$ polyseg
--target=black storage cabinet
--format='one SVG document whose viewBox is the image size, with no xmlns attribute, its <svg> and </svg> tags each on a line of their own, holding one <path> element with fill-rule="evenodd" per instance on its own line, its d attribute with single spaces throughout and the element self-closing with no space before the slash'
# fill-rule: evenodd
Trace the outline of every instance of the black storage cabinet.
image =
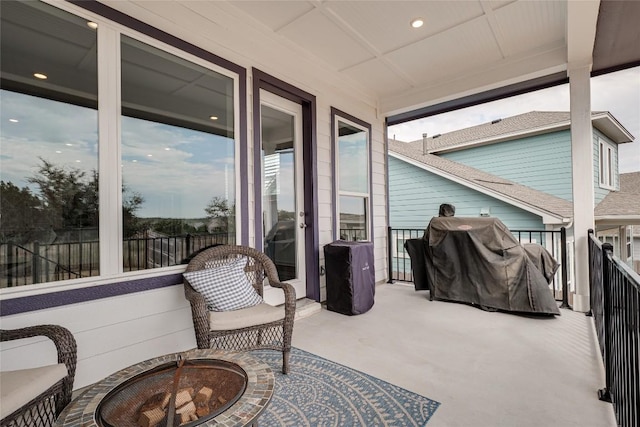
<svg viewBox="0 0 640 427">
<path fill-rule="evenodd" d="M 367 312 L 374 305 L 375 283 L 375 274 L 372 242 L 357 242 L 338 240 L 324 246 L 326 277 L 326 298 L 328 310 L 347 315 L 355 315 Z"/>
</svg>

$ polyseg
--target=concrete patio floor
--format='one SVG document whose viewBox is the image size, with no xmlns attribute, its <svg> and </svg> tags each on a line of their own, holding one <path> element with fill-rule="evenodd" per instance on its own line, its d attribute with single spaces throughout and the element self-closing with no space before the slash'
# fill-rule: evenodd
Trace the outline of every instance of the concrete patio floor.
<svg viewBox="0 0 640 427">
<path fill-rule="evenodd" d="M 616 427 L 612 405 L 598 400 L 596 391 L 604 386 L 604 373 L 598 351 L 591 319 L 583 314 L 563 309 L 562 316 L 550 318 L 484 311 L 468 305 L 428 300 L 428 291 L 414 291 L 411 285 L 397 283 L 377 285 L 375 306 L 367 313 L 356 316 L 347 316 L 323 309 L 319 313 L 296 320 L 292 342 L 294 346 L 361 371 L 440 402 L 440 406 L 428 423 L 428 427 L 492 427 L 496 426 L 577 427 Z"/>
</svg>

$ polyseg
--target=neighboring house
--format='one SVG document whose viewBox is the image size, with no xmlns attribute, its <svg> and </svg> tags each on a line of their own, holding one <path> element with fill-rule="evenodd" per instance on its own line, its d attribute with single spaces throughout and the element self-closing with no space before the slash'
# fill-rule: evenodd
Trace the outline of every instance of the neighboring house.
<svg viewBox="0 0 640 427">
<path fill-rule="evenodd" d="M 640 274 L 640 172 L 634 172 L 619 175 L 620 186 L 619 191 L 611 192 L 595 208 L 596 231 L 600 240 L 611 243 L 614 248 L 614 254 Z"/>
<path fill-rule="evenodd" d="M 510 229 L 555 230 L 566 227 L 571 241 L 573 216 L 572 195 L 571 142 L 569 113 L 534 111 L 472 127 L 407 143 L 389 140 L 389 191 L 390 227 L 395 228 L 424 228 L 432 217 L 437 214 L 440 203 L 452 203 L 456 208 L 456 216 L 491 216 L 500 218 Z M 633 137 L 609 112 L 593 112 L 592 117 L 593 135 L 594 198 L 596 205 L 596 228 L 604 217 L 615 222 L 616 203 L 604 203 L 611 194 L 625 198 L 619 191 L 621 182 L 618 176 L 618 144 L 632 141 Z M 639 220 L 640 206 L 629 206 Z"/>
</svg>

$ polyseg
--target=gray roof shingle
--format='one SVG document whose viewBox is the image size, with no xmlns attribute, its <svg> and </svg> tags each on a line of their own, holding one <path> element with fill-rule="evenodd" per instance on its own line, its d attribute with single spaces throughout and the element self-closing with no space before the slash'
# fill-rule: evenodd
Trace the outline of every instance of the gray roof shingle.
<svg viewBox="0 0 640 427">
<path fill-rule="evenodd" d="M 640 216 L 640 172 L 633 172 L 619 175 L 620 183 L 620 191 L 611 192 L 595 207 L 595 216 L 598 217 L 608 216 L 606 217 L 617 216 Z"/>
<path fill-rule="evenodd" d="M 570 119 L 570 112 L 536 111 L 529 112 L 474 126 L 454 131 L 440 135 L 432 135 L 426 139 L 426 144 L 429 152 L 435 152 L 486 140 L 496 140 L 505 139 L 512 135 L 516 135 L 525 131 L 533 132 L 537 129 L 543 130 L 550 127 L 559 126 L 564 123 L 569 127 Z M 410 142 L 413 147 L 423 150 L 423 139 Z M 605 113 L 601 111 L 592 112 L 593 116 Z"/>
</svg>

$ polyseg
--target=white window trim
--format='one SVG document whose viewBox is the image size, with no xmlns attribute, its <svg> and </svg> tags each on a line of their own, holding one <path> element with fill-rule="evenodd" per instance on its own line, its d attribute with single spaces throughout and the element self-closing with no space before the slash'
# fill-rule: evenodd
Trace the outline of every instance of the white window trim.
<svg viewBox="0 0 640 427">
<path fill-rule="evenodd" d="M 347 118 L 338 112 L 334 112 L 334 119 L 333 136 L 335 141 L 335 145 L 333 154 L 334 166 L 334 182 L 336 195 L 334 211 L 336 220 L 335 222 L 336 226 L 335 234 L 339 239 L 340 235 L 340 200 L 341 196 L 347 196 L 360 197 L 364 198 L 365 204 L 365 228 L 368 241 L 373 241 L 372 228 L 371 195 L 372 190 L 371 175 L 371 146 L 371 133 L 370 129 L 363 125 Z M 340 169 L 339 148 L 339 123 L 342 122 L 361 130 L 366 133 L 366 140 L 367 168 L 366 172 L 368 192 L 357 192 L 340 190 L 340 178 L 339 173 Z"/>
<path fill-rule="evenodd" d="M 400 259 L 410 259 L 410 257 L 404 246 L 407 240 L 414 238 L 415 237 L 409 237 L 399 236 L 395 234 L 392 240 L 392 252 L 393 258 Z"/>
<path fill-rule="evenodd" d="M 610 190 L 615 190 L 615 180 L 616 182 L 614 157 L 615 153 L 615 147 L 606 141 L 598 137 L 598 154 L 599 187 Z"/>
</svg>

